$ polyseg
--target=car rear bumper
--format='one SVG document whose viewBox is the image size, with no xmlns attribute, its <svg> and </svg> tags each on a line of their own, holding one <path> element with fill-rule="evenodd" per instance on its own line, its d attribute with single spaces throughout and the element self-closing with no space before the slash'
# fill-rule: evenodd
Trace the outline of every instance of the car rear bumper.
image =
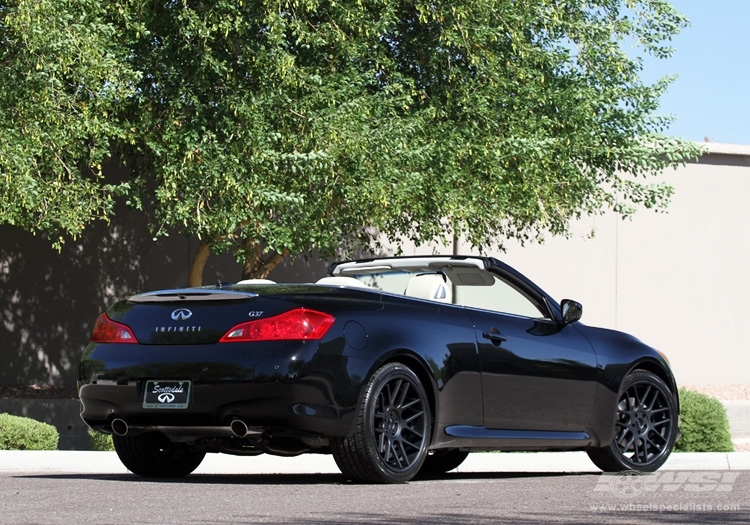
<svg viewBox="0 0 750 525">
<path fill-rule="evenodd" d="M 170 426 L 202 427 L 227 426 L 238 419 L 250 427 L 278 428 L 306 433 L 340 436 L 347 435 L 353 420 L 353 407 L 340 406 L 331 398 L 330 389 L 321 388 L 321 384 L 303 380 L 291 382 L 266 383 L 240 382 L 228 381 L 221 384 L 193 382 L 189 407 L 182 409 L 143 408 L 144 380 L 134 380 L 122 385 L 100 384 L 85 384 L 80 387 L 79 394 L 82 405 L 81 417 L 92 428 L 109 430 L 115 419 L 123 420 L 129 427 Z"/>
<path fill-rule="evenodd" d="M 82 405 L 81 417 L 92 428 L 109 431 L 114 420 L 124 421 L 131 428 L 166 426 L 173 427 L 223 427 L 224 431 L 234 421 L 240 420 L 248 427 L 326 436 L 346 436 L 352 431 L 362 377 L 367 377 L 367 370 L 371 364 L 368 360 L 337 355 L 316 345 L 298 343 L 294 345 L 267 345 L 245 349 L 240 345 L 154 346 L 128 345 L 90 345 L 81 362 L 79 377 L 79 395 Z M 190 388 L 186 408 L 157 408 L 143 406 L 147 381 L 172 380 L 189 381 Z"/>
</svg>

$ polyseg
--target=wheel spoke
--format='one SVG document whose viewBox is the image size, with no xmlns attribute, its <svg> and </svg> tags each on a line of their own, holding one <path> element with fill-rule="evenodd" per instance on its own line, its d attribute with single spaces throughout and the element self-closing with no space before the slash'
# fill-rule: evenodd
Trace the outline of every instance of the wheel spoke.
<svg viewBox="0 0 750 525">
<path fill-rule="evenodd" d="M 620 444 L 620 448 L 623 453 L 627 452 L 633 444 L 635 440 L 635 436 L 634 436 L 627 430 L 621 434 L 616 442 Z M 628 434 L 631 436 L 627 442 L 627 443 L 624 447 L 621 443 L 626 439 Z"/>
<path fill-rule="evenodd" d="M 389 439 L 387 442 L 385 453 L 385 462 L 390 463 L 392 459 L 395 459 L 396 463 L 400 463 L 398 459 L 398 455 L 393 445 L 393 442 Z"/>
<path fill-rule="evenodd" d="M 424 411 L 420 410 L 421 411 L 417 412 L 413 415 L 407 418 L 405 418 L 404 422 L 409 425 L 416 420 L 424 415 Z"/>
<path fill-rule="evenodd" d="M 410 447 L 417 450 L 421 447 L 419 443 L 412 443 L 411 441 L 405 440 L 401 440 L 400 443 L 404 452 L 404 455 L 406 455 L 405 447 Z"/>
<path fill-rule="evenodd" d="M 401 409 L 405 407 L 405 401 L 410 389 L 408 383 L 400 383 L 400 393 L 398 401 L 395 405 L 395 407 Z"/>
<path fill-rule="evenodd" d="M 376 400 L 375 411 L 376 415 L 385 416 L 386 406 L 387 405 L 385 397 L 385 393 L 386 392 L 382 391 L 378 393 Z"/>
<path fill-rule="evenodd" d="M 641 402 L 638 389 L 636 384 L 631 390 L 632 390 L 632 400 L 631 409 L 636 409 L 640 407 L 641 406 Z"/>
<path fill-rule="evenodd" d="M 424 436 L 424 434 L 412 429 L 405 429 L 406 433 L 410 434 L 411 438 L 407 441 L 412 444 L 417 448 L 420 448 L 422 439 Z"/>
<path fill-rule="evenodd" d="M 649 434 L 647 438 L 654 446 L 657 450 L 661 450 L 662 446 L 667 443 L 667 438 L 663 436 L 659 433 L 658 432 L 654 432 Z M 658 438 L 661 443 L 658 443 L 651 438 Z"/>
<path fill-rule="evenodd" d="M 405 410 L 411 407 L 420 403 L 420 400 L 417 398 L 415 398 L 410 401 L 399 406 L 400 410 Z"/>
<path fill-rule="evenodd" d="M 403 440 L 399 440 L 397 443 L 400 454 L 397 454 L 398 463 L 401 468 L 408 466 L 412 462 L 409 460 L 409 456 L 406 451 L 404 445 L 405 442 Z"/>
<path fill-rule="evenodd" d="M 638 407 L 639 409 L 646 408 L 647 408 L 647 403 L 648 397 L 652 389 L 650 385 L 649 385 L 642 394 L 639 401 Z"/>
<path fill-rule="evenodd" d="M 647 404 L 646 409 L 650 412 L 654 411 L 654 406 L 657 405 L 657 402 L 660 401 L 660 393 L 658 389 L 655 389 L 651 402 Z"/>
<path fill-rule="evenodd" d="M 633 442 L 634 453 L 633 457 L 636 462 L 645 462 L 645 450 L 643 442 L 641 439 L 635 439 L 634 444 Z"/>
<path fill-rule="evenodd" d="M 390 384 L 388 385 L 389 395 L 389 402 L 388 406 L 391 407 L 398 406 L 396 399 L 401 388 L 403 381 L 399 379 L 395 383 L 395 385 L 391 387 Z"/>
<path fill-rule="evenodd" d="M 377 447 L 381 455 L 386 455 L 388 442 L 387 437 L 384 431 L 380 430 L 377 441 L 378 442 Z"/>
</svg>

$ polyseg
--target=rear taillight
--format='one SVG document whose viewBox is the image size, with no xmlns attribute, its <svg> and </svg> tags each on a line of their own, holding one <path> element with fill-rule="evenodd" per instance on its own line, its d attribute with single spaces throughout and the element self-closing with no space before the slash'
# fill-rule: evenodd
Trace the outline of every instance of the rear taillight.
<svg viewBox="0 0 750 525">
<path fill-rule="evenodd" d="M 276 316 L 247 322 L 237 325 L 230 330 L 221 338 L 219 342 L 237 342 L 283 340 L 316 340 L 322 338 L 335 320 L 333 316 L 317 311 L 300 308 Z"/>
<path fill-rule="evenodd" d="M 126 325 L 113 321 L 104 312 L 98 318 L 92 332 L 91 341 L 97 343 L 138 343 L 137 339 L 130 328 Z"/>
</svg>

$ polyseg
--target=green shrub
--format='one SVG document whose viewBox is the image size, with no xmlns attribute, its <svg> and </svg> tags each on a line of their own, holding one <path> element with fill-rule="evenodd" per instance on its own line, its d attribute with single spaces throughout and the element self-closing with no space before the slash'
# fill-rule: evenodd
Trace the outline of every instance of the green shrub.
<svg viewBox="0 0 750 525">
<path fill-rule="evenodd" d="M 3 412 L 0 416 L 0 450 L 57 450 L 59 438 L 59 434 L 54 426 L 25 417 L 14 416 Z"/>
<path fill-rule="evenodd" d="M 89 437 L 89 441 L 92 450 L 97 451 L 114 451 L 114 446 L 112 440 L 112 436 L 95 430 L 89 429 L 88 433 Z"/>
<path fill-rule="evenodd" d="M 675 446 L 675 451 L 682 452 L 733 452 L 733 447 L 726 410 L 720 401 L 703 394 L 681 388 L 679 392 L 681 409 L 681 426 L 682 436 Z"/>
</svg>

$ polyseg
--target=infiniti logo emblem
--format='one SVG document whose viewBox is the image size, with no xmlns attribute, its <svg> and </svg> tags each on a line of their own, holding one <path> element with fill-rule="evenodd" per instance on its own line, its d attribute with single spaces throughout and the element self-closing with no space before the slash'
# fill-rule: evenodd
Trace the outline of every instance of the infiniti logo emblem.
<svg viewBox="0 0 750 525">
<path fill-rule="evenodd" d="M 157 398 L 159 402 L 164 403 L 169 403 L 173 402 L 175 398 L 174 394 L 170 393 L 161 393 Z"/>
<path fill-rule="evenodd" d="M 179 320 L 187 320 L 192 316 L 192 312 L 188 309 L 183 308 L 175 310 L 171 313 L 171 318 L 176 321 Z"/>
</svg>

